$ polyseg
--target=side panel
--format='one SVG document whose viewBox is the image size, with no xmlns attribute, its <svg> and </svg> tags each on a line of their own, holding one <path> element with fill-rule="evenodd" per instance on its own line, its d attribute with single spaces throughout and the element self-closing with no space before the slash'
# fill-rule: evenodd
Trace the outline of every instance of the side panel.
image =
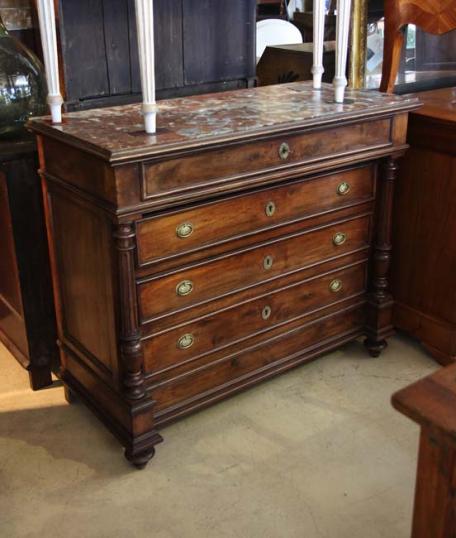
<svg viewBox="0 0 456 538">
<path fill-rule="evenodd" d="M 84 203 L 73 194 L 69 197 L 65 192 L 59 189 L 53 189 L 50 193 L 50 207 L 52 215 L 54 245 L 59 282 L 59 290 L 61 306 L 61 340 L 74 349 L 80 357 L 106 379 L 111 379 L 117 375 L 117 349 L 115 325 L 115 311 L 111 222 L 101 212 Z"/>
</svg>

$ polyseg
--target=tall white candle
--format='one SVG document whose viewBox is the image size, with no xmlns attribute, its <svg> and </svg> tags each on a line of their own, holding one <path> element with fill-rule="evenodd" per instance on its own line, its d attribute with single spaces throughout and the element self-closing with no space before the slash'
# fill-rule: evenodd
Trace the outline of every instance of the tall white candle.
<svg viewBox="0 0 456 538">
<path fill-rule="evenodd" d="M 41 37 L 44 59 L 48 90 L 48 102 L 50 109 L 52 118 L 52 122 L 57 124 L 62 122 L 62 108 L 63 100 L 60 91 L 59 73 L 57 43 L 55 20 L 54 0 L 38 0 L 37 5 Z"/>
<path fill-rule="evenodd" d="M 347 85 L 346 70 L 350 24 L 351 6 L 351 0 L 337 0 L 337 13 L 336 36 L 336 69 L 334 81 L 333 80 L 335 95 L 335 99 L 336 103 L 343 103 L 344 99 L 345 89 Z"/>
<path fill-rule="evenodd" d="M 156 132 L 156 111 L 155 88 L 155 62 L 154 39 L 154 29 L 153 0 L 135 0 L 138 41 L 139 57 L 143 98 L 143 104 L 142 108 L 144 117 L 145 129 L 147 133 L 152 134 Z"/>
<path fill-rule="evenodd" d="M 321 89 L 322 80 L 322 76 L 324 72 L 323 61 L 324 38 L 325 20 L 325 0 L 314 0 L 313 13 L 313 65 L 312 69 L 313 77 L 313 85 L 314 89 Z"/>
</svg>

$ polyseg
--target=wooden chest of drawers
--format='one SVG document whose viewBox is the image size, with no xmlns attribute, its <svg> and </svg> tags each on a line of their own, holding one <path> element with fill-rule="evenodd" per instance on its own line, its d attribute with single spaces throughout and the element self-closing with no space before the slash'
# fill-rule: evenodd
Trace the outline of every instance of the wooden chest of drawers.
<svg viewBox="0 0 456 538">
<path fill-rule="evenodd" d="M 308 82 L 160 102 L 156 136 L 144 135 L 137 105 L 67 114 L 62 126 L 54 127 L 46 120 L 34 120 L 30 126 L 38 135 L 47 212 L 62 357 L 62 379 L 71 392 L 79 394 L 126 446 L 126 457 L 140 468 L 147 463 L 161 438 L 156 430 L 173 420 L 365 334 L 368 349 L 374 357 L 380 353 L 390 332 L 392 303 L 387 278 L 391 254 L 390 235 L 395 159 L 404 153 L 408 111 L 417 107 L 417 100 L 368 92 L 352 92 L 346 105 L 334 105 L 330 87 L 315 93 Z"/>
</svg>

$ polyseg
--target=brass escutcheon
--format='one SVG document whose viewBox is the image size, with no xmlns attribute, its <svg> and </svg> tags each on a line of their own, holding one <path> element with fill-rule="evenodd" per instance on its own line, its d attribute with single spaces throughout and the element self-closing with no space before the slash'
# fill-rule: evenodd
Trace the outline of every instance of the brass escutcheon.
<svg viewBox="0 0 456 538">
<path fill-rule="evenodd" d="M 336 280 L 332 280 L 329 286 L 330 291 L 334 293 L 337 293 L 341 291 L 343 286 L 342 283 L 342 281 L 338 279 L 334 279 Z"/>
<path fill-rule="evenodd" d="M 190 223 L 183 223 L 176 228 L 176 233 L 179 238 L 186 238 L 190 236 L 193 232 L 193 225 Z"/>
<path fill-rule="evenodd" d="M 177 343 L 177 347 L 182 350 L 190 348 L 193 344 L 194 342 L 194 338 L 192 334 L 188 333 L 180 337 Z"/>
<path fill-rule="evenodd" d="M 265 212 L 268 217 L 269 217 L 273 216 L 276 210 L 276 206 L 274 202 L 272 201 L 271 201 L 267 203 L 265 207 Z"/>
<path fill-rule="evenodd" d="M 337 194 L 342 196 L 348 194 L 351 188 L 348 182 L 343 182 L 339 184 L 337 188 Z"/>
<path fill-rule="evenodd" d="M 290 152 L 290 148 L 288 144 L 286 143 L 282 143 L 280 146 L 279 151 L 279 155 L 282 160 L 284 160 L 288 159 Z"/>
<path fill-rule="evenodd" d="M 177 285 L 176 290 L 177 295 L 181 296 L 185 296 L 190 294 L 191 292 L 192 294 L 193 288 L 194 286 L 192 281 L 188 280 L 184 280 Z"/>
<path fill-rule="evenodd" d="M 267 270 L 271 269 L 273 265 L 273 257 L 271 256 L 267 256 L 264 258 L 263 265 L 264 269 Z"/>
<path fill-rule="evenodd" d="M 346 242 L 347 236 L 345 233 L 341 232 L 337 232 L 333 237 L 333 244 L 336 246 L 340 246 L 342 245 Z"/>
<path fill-rule="evenodd" d="M 271 307 L 269 306 L 265 306 L 262 311 L 262 319 L 264 320 L 268 320 L 271 315 L 272 311 Z"/>
</svg>

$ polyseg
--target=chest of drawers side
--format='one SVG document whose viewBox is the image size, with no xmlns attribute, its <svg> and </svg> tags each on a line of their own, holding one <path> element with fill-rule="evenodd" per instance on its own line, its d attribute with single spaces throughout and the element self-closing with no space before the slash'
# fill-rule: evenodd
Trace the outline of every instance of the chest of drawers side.
<svg viewBox="0 0 456 538">
<path fill-rule="evenodd" d="M 139 326 L 135 276 L 136 256 L 135 226 L 132 220 L 118 218 L 114 209 L 118 195 L 116 173 L 109 164 L 73 148 L 67 148 L 73 153 L 68 161 L 62 158 L 62 146 L 39 137 L 38 144 L 55 298 L 62 368 L 60 375 L 68 390 L 69 399 L 77 393 L 119 439 L 126 448 L 126 457 L 139 466 L 144 466 L 154 453 L 154 445 L 162 439 L 153 427 L 153 401 L 145 392 L 143 373 L 143 360 Z M 80 164 L 76 170 L 67 164 L 76 161 Z"/>
</svg>

